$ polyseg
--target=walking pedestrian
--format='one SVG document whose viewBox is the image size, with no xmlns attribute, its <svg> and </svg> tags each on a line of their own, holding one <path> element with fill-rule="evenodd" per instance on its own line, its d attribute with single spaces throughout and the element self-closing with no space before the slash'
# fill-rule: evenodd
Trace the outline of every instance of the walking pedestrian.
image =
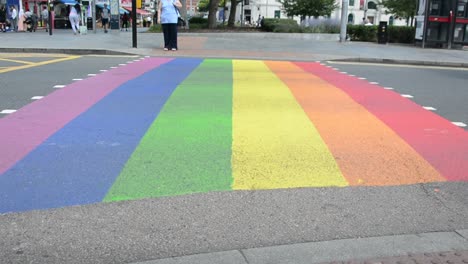
<svg viewBox="0 0 468 264">
<path fill-rule="evenodd" d="M 78 14 L 80 13 L 81 9 L 79 4 L 74 5 L 76 6 L 72 6 L 70 7 L 69 20 L 71 24 L 74 34 L 75 36 L 78 32 L 79 34 L 79 26 L 80 18 Z"/>
<path fill-rule="evenodd" d="M 162 26 L 164 38 L 164 51 L 170 50 L 175 51 L 178 49 L 177 42 L 177 26 L 179 14 L 178 8 L 180 8 L 183 6 L 179 0 L 160 0 L 158 6 L 158 24 L 161 24 Z"/>
<path fill-rule="evenodd" d="M 107 4 L 104 4 L 104 7 L 101 13 L 101 18 L 103 29 L 104 27 L 104 32 L 107 33 L 107 26 L 109 22 L 109 11 L 107 7 Z"/>
<path fill-rule="evenodd" d="M 122 30 L 125 28 L 125 31 L 128 31 L 128 21 L 129 19 L 127 13 L 124 13 L 122 17 L 122 27 L 121 31 Z"/>
<path fill-rule="evenodd" d="M 41 12 L 41 15 L 43 23 L 44 27 L 45 25 L 46 32 L 48 32 L 49 16 L 49 13 L 47 9 L 47 6 L 45 5 L 44 4 L 43 9 Z"/>
<path fill-rule="evenodd" d="M 11 12 L 11 25 L 12 31 L 17 32 L 18 28 L 18 14 L 15 6 L 13 5 L 10 10 Z"/>
</svg>

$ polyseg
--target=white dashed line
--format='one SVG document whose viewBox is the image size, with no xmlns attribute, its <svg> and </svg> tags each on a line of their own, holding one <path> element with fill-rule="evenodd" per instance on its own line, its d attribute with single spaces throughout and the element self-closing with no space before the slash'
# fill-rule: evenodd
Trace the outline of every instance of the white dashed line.
<svg viewBox="0 0 468 264">
<path fill-rule="evenodd" d="M 315 61 L 316 63 L 320 63 L 320 61 Z"/>
<path fill-rule="evenodd" d="M 362 77 L 357 78 L 361 80 L 366 80 L 366 78 Z"/>
<path fill-rule="evenodd" d="M 413 96 L 411 95 L 405 94 L 401 94 L 402 97 L 409 98 L 413 98 Z"/>
<path fill-rule="evenodd" d="M 466 127 L 467 125 L 465 123 L 461 122 L 451 122 L 455 125 L 461 127 Z"/>
<path fill-rule="evenodd" d="M 96 74 L 88 74 L 88 76 L 96 76 Z"/>
<path fill-rule="evenodd" d="M 129 64 L 133 63 L 133 61 L 127 61 L 127 64 Z"/>
<path fill-rule="evenodd" d="M 109 68 L 113 69 L 116 69 L 118 67 L 113 66 Z"/>
<path fill-rule="evenodd" d="M 339 71 L 339 69 L 337 68 L 333 68 L 331 69 Z"/>
<path fill-rule="evenodd" d="M 354 77 L 356 76 L 352 74 L 348 74 L 350 75 L 349 76 Z"/>
<path fill-rule="evenodd" d="M 59 88 L 63 88 L 67 85 L 56 85 L 52 88 L 61 89 Z"/>
<path fill-rule="evenodd" d="M 44 98 L 44 96 L 35 96 L 30 99 L 32 100 L 38 100 Z"/>
<path fill-rule="evenodd" d="M 393 90 L 393 88 L 391 87 L 384 87 L 384 89 L 389 90 Z"/>
<path fill-rule="evenodd" d="M 109 70 L 100 70 L 100 72 L 107 72 Z"/>
<path fill-rule="evenodd" d="M 150 58 L 150 56 L 145 56 L 145 58 Z"/>
<path fill-rule="evenodd" d="M 370 84 L 378 85 L 380 83 L 376 82 L 370 82 Z"/>
<path fill-rule="evenodd" d="M 18 110 L 10 109 L 4 109 L 6 110 L 2 110 L 0 113 L 1 114 L 10 114 L 15 112 Z"/>
<path fill-rule="evenodd" d="M 339 73 L 346 74 L 347 74 L 347 72 L 341 72 Z"/>
<path fill-rule="evenodd" d="M 423 106 L 424 109 L 431 111 L 436 111 L 437 109 L 433 107 L 427 106 Z"/>
<path fill-rule="evenodd" d="M 127 64 L 119 64 L 119 66 L 125 66 Z"/>
<path fill-rule="evenodd" d="M 77 78 L 75 79 L 71 79 L 74 81 L 81 81 L 83 79 Z"/>
</svg>

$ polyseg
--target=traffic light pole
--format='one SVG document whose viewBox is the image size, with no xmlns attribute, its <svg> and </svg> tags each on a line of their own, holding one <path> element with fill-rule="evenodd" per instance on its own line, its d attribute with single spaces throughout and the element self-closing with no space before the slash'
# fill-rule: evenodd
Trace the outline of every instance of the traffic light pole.
<svg viewBox="0 0 468 264">
<path fill-rule="evenodd" d="M 132 40 L 133 48 L 137 48 L 137 24 L 136 7 L 136 0 L 132 0 L 132 36 Z"/>
</svg>

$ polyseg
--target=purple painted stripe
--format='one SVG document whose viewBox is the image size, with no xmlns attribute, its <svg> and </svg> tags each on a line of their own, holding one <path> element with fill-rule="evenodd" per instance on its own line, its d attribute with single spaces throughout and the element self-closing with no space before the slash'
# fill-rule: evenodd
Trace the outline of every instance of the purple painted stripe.
<svg viewBox="0 0 468 264">
<path fill-rule="evenodd" d="M 1 119 L 0 120 L 0 175 L 3 173 L 49 137 L 69 122 L 85 111 L 122 84 L 160 65 L 173 60 L 169 58 L 148 58 L 141 61 L 133 63 L 131 67 L 120 67 L 81 81 L 73 83 L 62 89 L 57 91 L 42 99 L 34 102 L 22 108 L 13 114 Z"/>
</svg>

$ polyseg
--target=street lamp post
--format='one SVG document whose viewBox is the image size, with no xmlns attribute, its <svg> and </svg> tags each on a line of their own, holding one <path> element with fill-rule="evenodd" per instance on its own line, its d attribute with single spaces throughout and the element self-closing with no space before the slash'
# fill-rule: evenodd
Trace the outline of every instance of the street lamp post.
<svg viewBox="0 0 468 264">
<path fill-rule="evenodd" d="M 342 0 L 341 20 L 340 35 L 340 42 L 345 42 L 346 40 L 347 23 L 348 5 L 348 0 Z"/>
</svg>

